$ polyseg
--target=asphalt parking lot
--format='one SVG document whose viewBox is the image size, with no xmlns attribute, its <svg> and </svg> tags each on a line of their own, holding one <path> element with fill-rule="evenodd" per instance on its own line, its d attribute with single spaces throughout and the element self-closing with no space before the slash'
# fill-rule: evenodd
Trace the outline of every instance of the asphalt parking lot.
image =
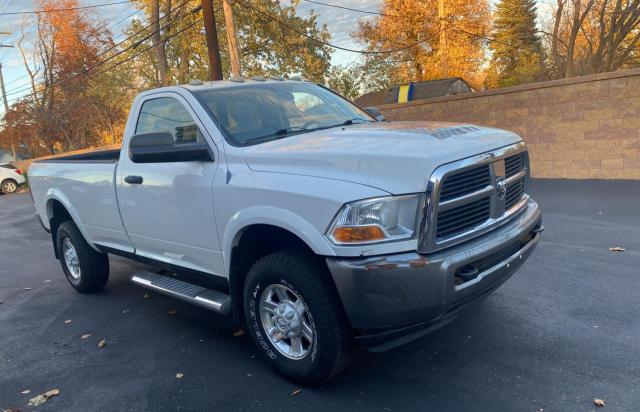
<svg viewBox="0 0 640 412">
<path fill-rule="evenodd" d="M 596 409 L 594 398 L 604 399 L 607 411 L 640 411 L 640 182 L 564 181 L 533 181 L 533 194 L 542 206 L 546 231 L 536 253 L 512 279 L 469 313 L 443 329 L 397 350 L 377 355 L 360 350 L 350 368 L 322 388 L 300 388 L 278 377 L 257 355 L 248 335 L 235 336 L 231 323 L 215 314 L 142 289 L 128 282 L 129 273 L 142 266 L 119 258 L 111 258 L 111 278 L 104 291 L 93 295 L 79 295 L 67 284 L 58 262 L 53 257 L 50 238 L 35 219 L 28 193 L 0 197 L 0 409 L 31 410 L 28 399 L 54 388 L 61 393 L 35 409 L 44 411 L 141 410 L 295 410 L 466 411 L 470 410 L 549 411 L 587 411 Z M 626 252 L 610 252 L 612 246 L 624 246 Z M 105 338 L 106 347 L 97 346 Z"/>
</svg>

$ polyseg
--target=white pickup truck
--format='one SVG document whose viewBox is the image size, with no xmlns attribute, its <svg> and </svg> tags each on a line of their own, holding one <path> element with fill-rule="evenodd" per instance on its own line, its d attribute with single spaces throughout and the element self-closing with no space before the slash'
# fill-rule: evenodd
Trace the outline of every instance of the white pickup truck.
<svg viewBox="0 0 640 412">
<path fill-rule="evenodd" d="M 133 273 L 132 282 L 226 315 L 243 325 L 267 360 L 283 375 L 299 383 L 316 384 L 326 381 L 346 366 L 357 343 L 373 351 L 382 351 L 413 340 L 448 323 L 469 306 L 491 293 L 515 272 L 536 247 L 542 231 L 540 207 L 529 196 L 529 162 L 525 144 L 516 133 L 466 124 L 381 121 L 324 87 L 312 83 L 274 78 L 212 82 L 162 88 L 141 93 L 132 104 L 121 150 L 100 151 L 34 162 L 28 173 L 36 211 L 44 228 L 51 233 L 55 253 L 70 284 L 80 293 L 96 291 L 106 284 L 109 272 L 108 254 L 124 256 L 160 269 Z"/>
</svg>

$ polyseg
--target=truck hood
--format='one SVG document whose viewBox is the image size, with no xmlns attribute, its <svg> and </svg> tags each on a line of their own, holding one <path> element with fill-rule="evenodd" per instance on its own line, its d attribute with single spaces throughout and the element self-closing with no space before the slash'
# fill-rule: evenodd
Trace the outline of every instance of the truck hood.
<svg viewBox="0 0 640 412">
<path fill-rule="evenodd" d="M 242 153 L 249 169 L 256 171 L 294 174 L 348 181 L 378 188 L 393 194 L 411 193 L 424 191 L 429 177 L 438 166 L 519 142 L 521 138 L 516 134 L 503 130 L 467 124 L 424 122 L 377 122 L 331 128 L 292 136 L 245 148 Z"/>
</svg>

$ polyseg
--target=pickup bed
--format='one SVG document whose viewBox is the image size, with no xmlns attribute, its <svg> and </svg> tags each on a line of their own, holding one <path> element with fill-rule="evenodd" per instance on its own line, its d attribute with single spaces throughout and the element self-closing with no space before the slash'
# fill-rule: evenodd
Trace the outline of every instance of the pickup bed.
<svg viewBox="0 0 640 412">
<path fill-rule="evenodd" d="M 203 82 L 142 92 L 133 103 L 120 150 L 108 150 L 34 162 L 28 172 L 35 208 L 43 227 L 51 233 L 55 253 L 70 284 L 81 293 L 102 289 L 109 277 L 108 253 L 135 259 L 157 268 L 131 274 L 132 282 L 229 316 L 245 327 L 266 359 L 283 375 L 300 383 L 317 384 L 328 380 L 346 366 L 357 343 L 375 352 L 390 349 L 441 327 L 505 282 L 535 249 L 542 231 L 540 208 L 529 195 L 529 160 L 525 144 L 515 133 L 467 124 L 381 121 L 326 88 L 309 82 L 276 79 Z"/>
</svg>

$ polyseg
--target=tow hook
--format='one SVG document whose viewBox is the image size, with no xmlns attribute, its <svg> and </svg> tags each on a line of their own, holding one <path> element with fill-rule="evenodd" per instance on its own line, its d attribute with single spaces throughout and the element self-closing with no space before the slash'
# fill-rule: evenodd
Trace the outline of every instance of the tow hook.
<svg viewBox="0 0 640 412">
<path fill-rule="evenodd" d="M 545 228 L 540 221 L 531 231 L 531 233 L 535 234 L 542 233 L 545 229 Z"/>
</svg>

